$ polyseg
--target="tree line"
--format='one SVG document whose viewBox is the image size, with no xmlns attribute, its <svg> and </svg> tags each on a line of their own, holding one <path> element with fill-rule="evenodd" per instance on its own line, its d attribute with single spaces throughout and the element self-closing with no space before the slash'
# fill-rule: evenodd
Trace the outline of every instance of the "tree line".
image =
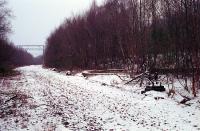
<svg viewBox="0 0 200 131">
<path fill-rule="evenodd" d="M 11 67 L 16 67 L 20 66 L 33 64 L 33 58 L 34 60 L 33 56 L 26 51 L 21 48 L 15 47 L 14 44 L 10 43 L 6 42 L 8 41 L 0 40 L 0 58 L 1 66 L 4 67 L 13 66 Z"/>
<path fill-rule="evenodd" d="M 199 62 L 199 45 L 200 37 L 199 33 L 200 29 L 200 2 L 197 0 L 107 0 L 104 5 L 98 6 L 94 2 L 91 7 L 86 13 L 69 18 L 66 19 L 49 37 L 46 42 L 45 65 L 50 67 L 65 68 L 80 68 L 84 69 L 91 68 L 102 68 L 123 67 L 137 65 L 139 70 L 146 65 L 146 67 L 159 68 L 174 68 L 183 69 L 197 67 Z"/>
<path fill-rule="evenodd" d="M 28 65 L 33 63 L 33 56 L 26 51 L 20 48 L 16 47 L 15 47 L 13 43 L 9 42 L 8 35 L 9 34 L 11 30 L 9 18 L 11 17 L 11 12 L 10 10 L 6 8 L 6 1 L 2 0 L 0 0 L 0 74 L 5 72 L 15 67 L 19 66 Z"/>
</svg>

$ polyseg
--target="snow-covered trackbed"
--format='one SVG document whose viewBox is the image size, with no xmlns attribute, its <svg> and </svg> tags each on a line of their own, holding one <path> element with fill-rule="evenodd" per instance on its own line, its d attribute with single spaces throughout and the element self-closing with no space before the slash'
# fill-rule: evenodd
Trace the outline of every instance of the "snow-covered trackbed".
<svg viewBox="0 0 200 131">
<path fill-rule="evenodd" d="M 35 130 L 40 131 L 55 130 L 59 131 L 66 130 L 122 130 L 146 131 L 144 130 L 161 131 L 171 130 L 178 131 L 191 131 L 200 130 L 200 104 L 199 98 L 191 101 L 191 106 L 180 105 L 175 101 L 170 98 L 168 98 L 166 93 L 150 92 L 145 95 L 140 94 L 141 89 L 136 86 L 126 90 L 127 87 L 123 86 L 119 83 L 115 82 L 116 86 L 102 84 L 98 79 L 92 78 L 85 79 L 83 76 L 79 75 L 69 76 L 46 69 L 44 69 L 40 66 L 26 66 L 28 67 L 17 68 L 21 73 L 21 75 L 9 79 L 1 80 L 0 90 L 7 91 L 7 92 L 18 91 L 28 96 L 27 100 L 28 102 L 21 106 L 16 106 L 16 112 L 0 118 L 0 131 L 11 130 Z M 155 97 L 159 97 L 165 98 L 156 100 Z"/>
</svg>

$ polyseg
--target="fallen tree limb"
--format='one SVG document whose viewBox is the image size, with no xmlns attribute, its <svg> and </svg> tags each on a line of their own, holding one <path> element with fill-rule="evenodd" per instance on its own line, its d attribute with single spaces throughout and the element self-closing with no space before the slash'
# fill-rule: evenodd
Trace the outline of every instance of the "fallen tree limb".
<svg viewBox="0 0 200 131">
<path fill-rule="evenodd" d="M 18 97 L 17 95 L 14 96 L 4 102 L 4 104 L 5 104 L 14 99 Z"/>
<path fill-rule="evenodd" d="M 89 70 L 82 72 L 82 74 L 85 78 L 86 77 L 97 75 L 117 75 L 115 74 L 122 72 L 120 73 L 125 72 L 127 71 L 123 69 L 108 69 L 106 70 Z"/>
<path fill-rule="evenodd" d="M 5 95 L 9 95 L 18 94 L 15 92 L 6 92 L 0 91 L 0 94 Z"/>
<path fill-rule="evenodd" d="M 93 76 L 98 75 L 117 75 L 114 73 L 87 73 L 83 72 L 82 75 L 85 77 Z"/>
<path fill-rule="evenodd" d="M 127 81 L 123 79 L 122 78 L 122 77 L 117 74 L 114 75 L 118 76 L 122 81 Z"/>
<path fill-rule="evenodd" d="M 127 82 L 126 81 L 125 85 L 130 83 L 137 79 L 142 77 L 144 74 L 143 72 L 142 74 L 140 74 L 136 76 Z"/>
</svg>

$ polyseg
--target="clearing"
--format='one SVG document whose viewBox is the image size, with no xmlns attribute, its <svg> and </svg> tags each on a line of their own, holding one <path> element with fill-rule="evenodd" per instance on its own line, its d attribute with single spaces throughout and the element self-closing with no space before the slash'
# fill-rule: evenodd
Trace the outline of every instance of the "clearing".
<svg viewBox="0 0 200 131">
<path fill-rule="evenodd" d="M 179 98 L 177 94 L 174 98 L 168 97 L 166 92 L 159 92 L 151 91 L 144 94 L 141 94 L 142 89 L 137 85 L 124 85 L 124 82 L 115 75 L 106 76 L 106 75 L 93 76 L 86 79 L 80 73 L 72 76 L 67 76 L 62 73 L 58 73 L 49 69 L 43 69 L 42 66 L 28 66 L 15 69 L 21 72 L 21 74 L 17 76 L 9 78 L 0 79 L 0 131 L 13 130 L 54 130 L 58 131 L 71 130 L 126 130 L 143 131 L 147 130 L 158 131 L 191 131 L 200 130 L 200 95 L 187 103 L 188 105 L 179 104 L 178 101 Z M 177 88 L 180 85 L 176 84 Z"/>
</svg>

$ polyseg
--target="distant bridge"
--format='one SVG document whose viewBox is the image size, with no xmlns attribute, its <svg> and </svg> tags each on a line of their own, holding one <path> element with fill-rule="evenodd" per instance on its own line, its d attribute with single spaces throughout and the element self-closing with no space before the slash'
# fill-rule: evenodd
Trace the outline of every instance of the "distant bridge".
<svg viewBox="0 0 200 131">
<path fill-rule="evenodd" d="M 17 45 L 17 47 L 22 48 L 26 50 L 30 50 L 29 51 L 31 50 L 34 51 L 32 50 L 36 51 L 34 50 L 38 51 L 42 51 L 42 55 L 43 53 L 44 55 L 45 45 L 35 45 L 37 44 L 33 45 L 34 44 L 30 45 L 26 44 L 28 45 Z"/>
</svg>

